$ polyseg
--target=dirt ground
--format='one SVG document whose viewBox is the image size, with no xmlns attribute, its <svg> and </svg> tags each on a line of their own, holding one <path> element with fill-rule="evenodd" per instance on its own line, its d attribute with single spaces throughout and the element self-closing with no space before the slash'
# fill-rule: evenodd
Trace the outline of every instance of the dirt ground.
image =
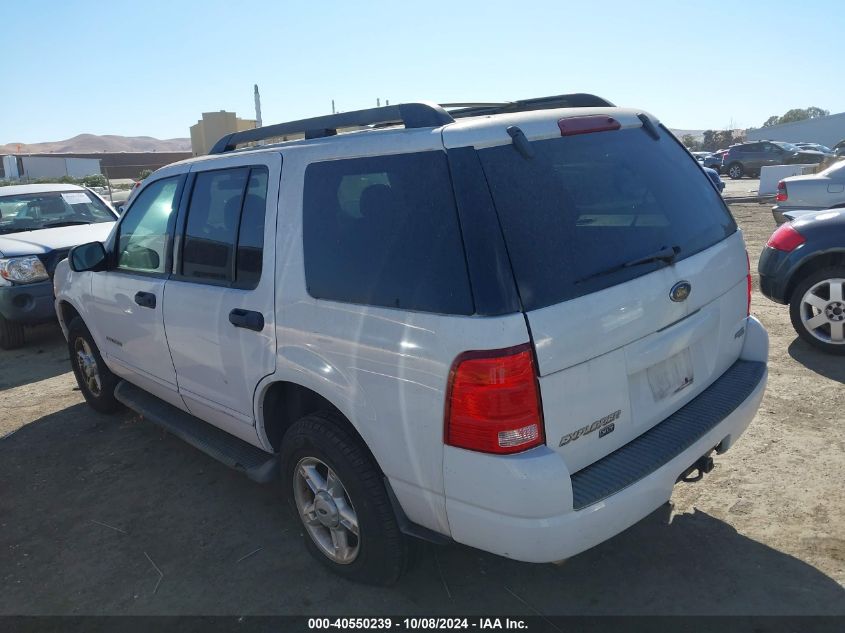
<svg viewBox="0 0 845 633">
<path fill-rule="evenodd" d="M 820 354 L 796 338 L 785 309 L 755 293 L 752 310 L 768 328 L 771 337 L 770 380 L 762 408 L 746 434 L 730 452 L 716 458 L 716 469 L 699 484 L 679 484 L 668 504 L 622 534 L 558 566 L 516 563 L 465 547 L 421 545 L 416 566 L 396 587 L 384 590 L 347 583 L 322 570 L 303 550 L 299 527 L 282 503 L 276 487 L 256 485 L 129 412 L 108 418 L 85 407 L 69 369 L 64 342 L 56 326 L 33 331 L 26 349 L 0 353 L 0 443 L 0 614 L 440 614 L 444 613 L 583 614 L 845 614 L 845 359 Z M 768 205 L 734 204 L 733 211 L 745 234 L 753 263 L 774 227 Z"/>
</svg>

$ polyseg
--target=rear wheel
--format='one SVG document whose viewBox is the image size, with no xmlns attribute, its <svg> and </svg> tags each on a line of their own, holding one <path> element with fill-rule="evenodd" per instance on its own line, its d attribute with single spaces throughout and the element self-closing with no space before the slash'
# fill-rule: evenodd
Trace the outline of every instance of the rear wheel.
<svg viewBox="0 0 845 633">
<path fill-rule="evenodd" d="M 727 173 L 732 180 L 741 179 L 744 173 L 743 165 L 739 163 L 732 163 L 728 168 Z"/>
<path fill-rule="evenodd" d="M 346 422 L 338 414 L 323 412 L 304 417 L 295 423 L 285 435 L 281 451 L 284 484 L 290 504 L 303 526 L 305 544 L 310 553 L 333 572 L 351 579 L 376 585 L 390 585 L 397 581 L 408 565 L 410 553 L 408 539 L 401 532 L 383 482 L 383 476 L 360 440 L 346 429 Z"/>
<path fill-rule="evenodd" d="M 0 314 L 0 348 L 7 350 L 11 350 L 23 346 L 25 339 L 24 328 L 22 324 L 10 321 Z"/>
<path fill-rule="evenodd" d="M 119 409 L 121 405 L 114 397 L 114 390 L 119 380 L 106 366 L 94 341 L 88 329 L 80 317 L 74 317 L 68 326 L 68 347 L 72 366 L 79 387 L 88 404 L 96 410 L 105 413 L 110 413 Z"/>
<path fill-rule="evenodd" d="M 817 271 L 798 284 L 793 294 L 790 304 L 790 315 L 794 328 L 800 337 L 814 347 L 829 353 L 845 355 L 845 295 L 845 267 L 834 267 Z"/>
</svg>

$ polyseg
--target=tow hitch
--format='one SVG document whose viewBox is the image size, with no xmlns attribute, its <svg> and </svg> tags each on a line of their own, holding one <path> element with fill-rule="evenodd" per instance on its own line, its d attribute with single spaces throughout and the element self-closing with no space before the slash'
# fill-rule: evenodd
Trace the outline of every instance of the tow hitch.
<svg viewBox="0 0 845 633">
<path fill-rule="evenodd" d="M 712 471 L 714 467 L 714 463 L 712 457 L 709 456 L 712 450 L 705 455 L 701 457 L 692 465 L 688 468 L 678 477 L 677 482 L 693 483 L 701 480 L 704 475 Z"/>
</svg>

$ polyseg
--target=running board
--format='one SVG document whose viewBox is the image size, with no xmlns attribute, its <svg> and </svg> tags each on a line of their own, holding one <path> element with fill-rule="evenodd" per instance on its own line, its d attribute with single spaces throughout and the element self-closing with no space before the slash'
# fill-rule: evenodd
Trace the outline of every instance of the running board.
<svg viewBox="0 0 845 633">
<path fill-rule="evenodd" d="M 278 456 L 268 453 L 187 413 L 130 383 L 122 380 L 115 389 L 115 398 L 127 407 L 213 458 L 242 473 L 254 481 L 264 483 L 278 479 L 280 473 Z"/>
</svg>

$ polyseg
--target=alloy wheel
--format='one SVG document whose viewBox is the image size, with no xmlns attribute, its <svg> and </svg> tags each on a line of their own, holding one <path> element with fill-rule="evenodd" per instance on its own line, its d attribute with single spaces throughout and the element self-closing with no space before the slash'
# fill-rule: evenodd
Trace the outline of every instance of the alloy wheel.
<svg viewBox="0 0 845 633">
<path fill-rule="evenodd" d="M 341 564 L 350 564 L 357 558 L 360 548 L 360 535 L 357 515 L 345 487 L 339 477 L 326 463 L 315 457 L 305 457 L 300 460 L 295 468 L 293 482 L 295 503 L 301 519 L 310 537 L 324 555 L 334 562 Z"/>
<path fill-rule="evenodd" d="M 86 385 L 91 395 L 98 397 L 102 391 L 102 385 L 98 365 L 90 346 L 84 338 L 78 337 L 74 344 L 74 349 L 76 353 L 76 362 Z"/>
<path fill-rule="evenodd" d="M 812 286 L 801 299 L 800 312 L 801 321 L 807 331 L 815 338 L 825 343 L 839 345 L 845 345 L 845 301 L 842 296 L 845 289 L 845 279 L 835 278 L 821 281 Z"/>
</svg>

